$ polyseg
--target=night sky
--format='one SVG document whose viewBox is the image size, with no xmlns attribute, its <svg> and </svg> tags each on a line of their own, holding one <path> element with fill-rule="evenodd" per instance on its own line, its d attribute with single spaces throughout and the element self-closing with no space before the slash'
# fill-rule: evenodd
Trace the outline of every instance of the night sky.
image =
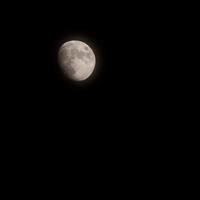
<svg viewBox="0 0 200 200">
<path fill-rule="evenodd" d="M 4 119 L 13 122 L 13 126 L 21 130 L 22 138 L 26 132 L 36 141 L 43 141 L 50 140 L 51 144 L 59 146 L 60 143 L 83 141 L 94 145 L 101 144 L 107 147 L 111 144 L 122 146 L 138 138 L 142 142 L 158 138 L 156 133 L 166 128 L 166 121 L 162 117 L 164 112 L 169 111 L 172 100 L 168 94 L 172 91 L 173 71 L 173 64 L 170 60 L 173 56 L 171 43 L 175 33 L 169 26 L 176 26 L 169 22 L 170 18 L 165 15 L 166 11 L 164 6 L 160 5 L 159 10 L 154 4 L 123 4 L 115 2 L 112 8 L 104 2 L 82 3 L 71 3 L 67 1 L 63 3 L 50 3 L 46 5 L 38 3 L 26 3 L 15 9 L 14 3 L 11 10 L 4 15 L 2 26 L 2 43 L 5 47 L 2 65 L 2 99 L 5 110 Z M 90 45 L 96 54 L 97 64 L 94 74 L 86 81 L 79 83 L 62 79 L 57 62 L 57 51 L 61 44 L 68 40 L 80 40 Z M 152 130 L 155 135 L 149 135 Z"/>
<path fill-rule="evenodd" d="M 1 163 L 6 170 L 1 172 L 6 176 L 6 181 L 12 184 L 16 188 L 16 193 L 11 188 L 6 195 L 28 192 L 31 197 L 39 190 L 45 193 L 43 198 L 55 192 L 55 199 L 64 199 L 57 197 L 63 193 L 64 198 L 71 192 L 74 198 L 78 193 L 82 198 L 89 194 L 94 200 L 101 195 L 111 198 L 121 192 L 121 199 L 127 199 L 128 191 L 134 196 L 137 190 L 140 196 L 159 193 L 168 194 L 170 187 L 177 191 L 177 182 L 174 178 L 182 181 L 185 177 L 181 171 L 185 163 L 176 168 L 176 163 L 181 157 L 189 154 L 183 153 L 177 144 L 186 145 L 180 141 L 183 136 L 178 123 L 179 117 L 185 111 L 178 96 L 183 85 L 176 77 L 180 77 L 183 69 L 179 62 L 179 50 L 184 44 L 179 29 L 181 18 L 176 11 L 180 6 L 171 5 L 139 1 L 139 3 L 120 1 L 66 1 L 61 2 L 57 1 L 51 2 L 21 2 L 17 1 L 1 5 L 0 19 L 1 49 L 0 79 L 1 83 L 0 90 L 1 106 L 0 110 L 1 120 Z M 97 63 L 95 71 L 89 79 L 83 82 L 74 82 L 63 78 L 57 62 L 57 55 L 60 45 L 69 40 L 80 40 L 88 44 L 94 51 Z M 110 196 L 103 195 L 103 191 L 110 192 Z M 92 197 L 91 191 L 97 195 Z M 165 187 L 162 183 L 169 184 Z M 33 188 L 29 183 L 34 184 Z"/>
</svg>

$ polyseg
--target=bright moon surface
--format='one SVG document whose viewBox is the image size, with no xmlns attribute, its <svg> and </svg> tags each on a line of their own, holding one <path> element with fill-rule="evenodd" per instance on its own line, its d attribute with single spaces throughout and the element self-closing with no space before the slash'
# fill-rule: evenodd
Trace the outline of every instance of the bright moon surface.
<svg viewBox="0 0 200 200">
<path fill-rule="evenodd" d="M 58 61 L 62 71 L 63 71 L 64 75 L 73 80 L 78 81 L 82 81 L 86 79 L 91 75 L 94 70 L 96 62 L 95 54 L 89 46 L 83 42 L 75 40 L 74 40 L 64 43 L 60 48 L 58 54 Z"/>
</svg>

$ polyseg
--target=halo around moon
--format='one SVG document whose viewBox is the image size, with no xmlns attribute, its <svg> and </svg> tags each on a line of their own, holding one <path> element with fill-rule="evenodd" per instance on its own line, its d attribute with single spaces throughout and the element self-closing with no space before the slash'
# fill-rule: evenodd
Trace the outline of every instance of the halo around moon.
<svg viewBox="0 0 200 200">
<path fill-rule="evenodd" d="M 58 52 L 58 62 L 61 69 L 65 76 L 73 80 L 77 81 L 81 81 L 85 80 L 90 77 L 94 70 L 96 64 L 96 60 L 95 55 L 91 48 L 86 44 L 83 42 L 77 40 L 73 40 L 71 41 L 65 42 L 60 48 Z"/>
</svg>

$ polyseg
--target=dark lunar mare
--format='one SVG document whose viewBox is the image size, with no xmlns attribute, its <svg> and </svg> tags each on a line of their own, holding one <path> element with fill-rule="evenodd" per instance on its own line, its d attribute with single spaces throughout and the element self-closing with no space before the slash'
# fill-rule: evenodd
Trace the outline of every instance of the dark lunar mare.
<svg viewBox="0 0 200 200">
<path fill-rule="evenodd" d="M 73 58 L 78 57 L 76 58 L 82 59 L 85 55 L 86 57 L 86 52 L 79 50 L 75 48 L 71 49 L 71 54 Z"/>
</svg>

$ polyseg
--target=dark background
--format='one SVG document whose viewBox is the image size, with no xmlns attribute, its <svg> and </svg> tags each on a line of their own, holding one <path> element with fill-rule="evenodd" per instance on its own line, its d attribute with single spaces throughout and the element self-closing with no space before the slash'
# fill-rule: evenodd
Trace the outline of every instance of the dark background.
<svg viewBox="0 0 200 200">
<path fill-rule="evenodd" d="M 146 3 L 137 4 L 116 2 L 110 5 L 106 2 L 73 2 L 66 1 L 43 4 L 38 2 L 14 3 L 0 7 L 6 12 L 1 11 L 1 48 L 2 52 L 1 67 L 1 101 L 2 129 L 7 140 L 2 140 L 5 146 L 4 153 L 10 151 L 13 159 L 17 157 L 17 162 L 21 159 L 32 165 L 38 169 L 42 168 L 42 173 L 46 174 L 50 166 L 71 167 L 81 176 L 88 171 L 97 170 L 99 177 L 105 177 L 103 171 L 98 171 L 98 167 L 110 174 L 110 180 L 117 180 L 116 171 L 119 166 L 125 172 L 134 165 L 141 174 L 152 175 L 151 166 L 155 170 L 162 169 L 166 164 L 167 155 L 176 143 L 176 137 L 171 133 L 179 128 L 172 128 L 177 122 L 177 107 L 179 103 L 175 96 L 179 93 L 180 84 L 176 78 L 179 71 L 177 67 L 178 41 L 181 36 L 177 31 L 180 24 L 179 16 L 176 16 L 176 7 L 158 4 Z M 94 74 L 86 82 L 78 83 L 63 79 L 57 63 L 57 51 L 62 43 L 71 39 L 84 41 L 90 45 L 96 54 L 97 64 Z M 153 167 L 156 162 L 159 162 L 159 167 Z M 88 163 L 93 163 L 87 169 Z M 38 165 L 34 163 L 43 163 L 45 167 L 41 164 Z"/>
<path fill-rule="evenodd" d="M 163 195 L 170 195 L 170 191 L 180 193 L 177 186 L 185 181 L 185 172 L 182 172 L 186 161 L 179 165 L 188 155 L 188 145 L 181 140 L 188 137 L 180 131 L 183 122 L 180 116 L 185 114 L 185 108 L 180 93 L 186 88 L 181 79 L 187 80 L 187 76 L 183 76 L 183 71 L 187 72 L 187 68 L 180 64 L 180 60 L 184 60 L 181 50 L 185 48 L 185 40 L 183 34 L 186 28 L 181 30 L 186 21 L 178 11 L 186 12 L 180 5 L 145 2 L 138 3 L 98 1 L 68 2 L 8 2 L 0 5 L 0 47 L 1 51 L 0 74 L 0 94 L 1 136 L 0 141 L 2 174 L 6 176 L 3 186 L 9 188 L 7 195 L 11 194 L 25 196 L 26 191 L 29 195 L 36 195 L 43 192 L 43 196 L 50 195 L 55 197 L 72 195 L 91 196 L 93 191 L 96 196 L 111 196 L 115 195 L 123 197 L 129 192 L 133 195 L 138 192 L 140 196 L 159 196 L 159 192 Z M 97 61 L 97 65 L 93 75 L 87 80 L 81 83 L 77 83 L 63 78 L 59 70 L 57 59 L 58 49 L 63 42 L 74 39 L 83 41 L 91 46 L 95 53 Z M 10 190 L 11 186 L 17 191 Z"/>
<path fill-rule="evenodd" d="M 6 12 L 2 12 L 2 60 L 1 67 L 2 93 L 3 107 L 6 121 L 11 121 L 24 132 L 32 132 L 42 138 L 49 138 L 64 141 L 69 137 L 81 138 L 81 140 L 88 137 L 88 141 L 93 142 L 91 138 L 95 137 L 97 141 L 123 140 L 129 142 L 131 137 L 141 137 L 140 133 L 146 134 L 147 140 L 155 137 L 148 132 L 165 131 L 171 118 L 171 109 L 175 99 L 173 95 L 177 93 L 176 77 L 177 73 L 175 58 L 178 54 L 177 48 L 180 35 L 176 30 L 180 23 L 175 7 L 168 10 L 167 5 L 149 4 L 151 3 L 125 4 L 115 3 L 112 7 L 104 2 L 96 2 L 72 3 L 66 2 L 42 4 L 38 3 L 23 3 L 5 7 Z M 62 43 L 71 39 L 84 41 L 90 45 L 96 54 L 97 66 L 93 76 L 84 82 L 77 83 L 62 78 L 57 61 L 57 51 Z"/>
<path fill-rule="evenodd" d="M 173 57 L 177 56 L 175 39 L 179 37 L 175 30 L 179 23 L 172 17 L 173 9 L 168 15 L 166 5 L 150 4 L 145 3 L 137 4 L 124 4 L 116 3 L 113 7 L 104 2 L 100 3 L 72 3 L 67 2 L 63 3 L 50 3 L 46 5 L 38 3 L 25 3 L 18 5 L 13 4 L 9 11 L 2 14 L 2 47 L 3 51 L 2 68 L 6 72 L 1 74 L 3 82 L 2 88 L 6 95 L 2 95 L 9 110 L 13 109 L 17 118 L 24 114 L 35 118 L 35 122 L 42 120 L 41 124 L 45 123 L 47 127 L 58 120 L 65 128 L 64 132 L 68 132 L 72 135 L 73 127 L 79 128 L 80 133 L 82 125 L 89 132 L 95 133 L 98 127 L 105 133 L 109 135 L 118 130 L 125 133 L 128 128 L 127 123 L 135 124 L 141 124 L 140 129 L 145 127 L 145 123 L 152 124 L 159 118 L 160 112 L 168 107 L 170 101 L 169 91 L 173 92 L 171 87 L 176 73 L 174 66 Z M 92 47 L 97 57 L 97 66 L 93 76 L 88 80 L 82 83 L 76 83 L 62 78 L 57 62 L 57 50 L 64 41 L 75 39 L 84 41 Z M 97 128 L 90 130 L 91 125 Z M 28 120 L 25 116 L 22 120 Z M 115 127 L 120 126 L 122 130 Z M 113 127 L 110 132 L 109 127 Z"/>
<path fill-rule="evenodd" d="M 0 154 L 2 191 L 6 191 L 6 196 L 39 196 L 59 196 L 93 196 L 114 197 L 136 196 L 139 192 L 139 196 L 165 196 L 175 192 L 179 195 L 185 193 L 182 186 L 187 181 L 188 163 L 193 168 L 189 142 L 185 142 L 191 134 L 191 130 L 184 134 L 184 122 L 186 102 L 188 97 L 185 91 L 189 78 L 183 72 L 187 72 L 191 64 L 186 65 L 182 52 L 186 45 L 184 33 L 188 34 L 185 25 L 188 18 L 183 18 L 181 11 L 187 16 L 187 10 L 182 8 L 183 3 L 176 5 L 172 3 L 145 2 L 137 3 L 122 1 L 99 1 L 31 2 L 7 2 L 0 4 L 0 47 L 1 51 L 0 70 Z M 95 52 L 97 60 L 96 70 L 91 78 L 82 83 L 76 83 L 62 78 L 57 62 L 57 51 L 62 43 L 72 39 L 79 39 L 89 44 Z M 180 59 L 184 62 L 180 66 Z M 190 158 L 187 162 L 186 157 Z"/>
</svg>

